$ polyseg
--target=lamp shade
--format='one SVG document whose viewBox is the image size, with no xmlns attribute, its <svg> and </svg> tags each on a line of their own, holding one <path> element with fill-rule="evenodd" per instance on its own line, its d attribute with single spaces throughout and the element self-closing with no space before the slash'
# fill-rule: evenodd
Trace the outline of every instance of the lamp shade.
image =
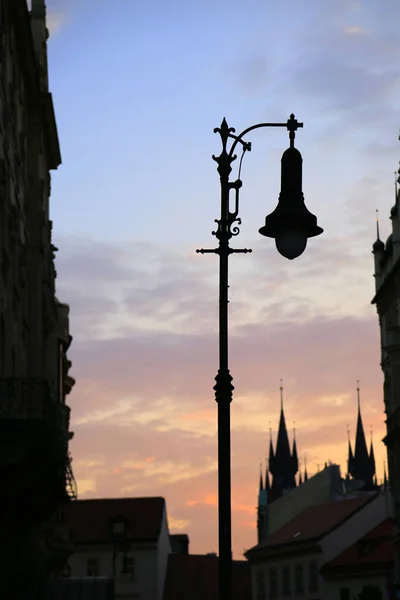
<svg viewBox="0 0 400 600">
<path fill-rule="evenodd" d="M 324 230 L 317 225 L 317 218 L 306 209 L 302 187 L 302 155 L 295 147 L 290 147 L 284 152 L 281 162 L 281 190 L 277 206 L 274 211 L 265 218 L 265 225 L 259 229 L 259 233 L 267 237 L 275 238 L 277 249 L 284 256 L 289 259 L 293 259 L 301 255 L 305 250 L 308 238 L 320 235 Z"/>
</svg>

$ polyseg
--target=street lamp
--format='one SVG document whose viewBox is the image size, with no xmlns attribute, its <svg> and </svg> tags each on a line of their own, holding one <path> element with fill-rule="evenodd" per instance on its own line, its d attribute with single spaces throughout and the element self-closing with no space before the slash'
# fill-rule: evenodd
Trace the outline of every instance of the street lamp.
<svg viewBox="0 0 400 600">
<path fill-rule="evenodd" d="M 324 231 L 318 226 L 316 217 L 309 212 L 305 205 L 302 189 L 302 158 L 300 153 L 294 146 L 295 131 L 304 125 L 297 121 L 292 114 L 286 123 L 265 123 L 254 125 L 246 129 L 239 135 L 235 135 L 235 129 L 229 127 L 224 118 L 220 127 L 214 129 L 214 133 L 219 133 L 222 144 L 222 151 L 219 157 L 211 157 L 217 162 L 221 185 L 221 216 L 217 222 L 217 230 L 212 232 L 219 241 L 218 248 L 196 250 L 200 254 L 210 253 L 219 254 L 219 368 L 214 388 L 216 401 L 218 405 L 218 501 L 219 545 L 219 600 L 231 600 L 232 596 L 231 506 L 231 459 L 230 436 L 230 405 L 234 388 L 228 365 L 228 258 L 231 253 L 251 253 L 251 249 L 234 249 L 230 247 L 229 240 L 238 234 L 241 220 L 238 216 L 239 210 L 239 191 L 242 186 L 240 178 L 230 183 L 231 164 L 236 159 L 235 148 L 240 142 L 244 153 L 251 150 L 251 143 L 243 140 L 244 136 L 252 130 L 265 127 L 286 127 L 289 132 L 290 146 L 282 155 L 281 182 L 281 191 L 277 207 L 265 220 L 265 224 L 259 231 L 261 235 L 274 238 L 278 252 L 288 259 L 293 259 L 301 255 L 305 250 L 308 238 L 320 235 Z M 230 190 L 235 190 L 234 211 L 230 210 Z M 234 139 L 231 148 L 227 149 L 228 138 Z"/>
</svg>

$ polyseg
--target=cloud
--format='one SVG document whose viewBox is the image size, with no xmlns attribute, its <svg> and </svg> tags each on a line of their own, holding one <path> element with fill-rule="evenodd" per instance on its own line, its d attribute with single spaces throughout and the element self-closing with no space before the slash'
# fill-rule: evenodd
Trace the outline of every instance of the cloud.
<svg viewBox="0 0 400 600">
<path fill-rule="evenodd" d="M 353 36 L 366 35 L 367 31 L 361 27 L 357 25 L 353 26 L 349 26 L 345 27 L 344 31 L 345 35 Z"/>
<path fill-rule="evenodd" d="M 74 436 L 71 446 L 80 497 L 131 495 L 165 495 L 173 531 L 189 531 L 193 552 L 211 551 L 209 539 L 216 539 L 217 441 L 216 423 L 217 407 L 212 389 L 217 368 L 217 279 L 208 262 L 170 248 L 132 242 L 113 244 L 82 238 L 57 239 L 60 250 L 57 260 L 60 300 L 71 302 L 71 328 L 74 339 L 70 352 L 76 384 L 70 398 Z M 230 362 L 235 388 L 232 410 L 232 491 L 235 556 L 254 543 L 258 465 L 267 453 L 269 422 L 275 439 L 279 415 L 278 381 L 283 376 L 286 419 L 290 433 L 295 420 L 300 459 L 307 458 L 310 473 L 330 458 L 345 465 L 347 446 L 347 423 L 354 436 L 356 413 L 355 380 L 360 378 L 365 427 L 373 423 L 379 472 L 385 451 L 379 441 L 384 435 L 382 391 L 379 363 L 379 330 L 375 313 L 365 295 L 366 278 L 371 276 L 372 265 L 344 240 L 326 238 L 318 250 L 312 248 L 296 266 L 273 256 L 273 251 L 260 245 L 246 268 L 237 266 L 232 275 L 237 293 L 232 291 L 232 305 L 241 305 L 232 315 Z M 347 291 L 343 307 L 329 299 L 338 287 Z M 360 281 L 351 282 L 356 264 L 360 265 Z M 267 261 L 273 264 L 260 279 L 260 267 Z M 363 291 L 349 303 L 354 289 L 361 286 Z"/>
<path fill-rule="evenodd" d="M 65 21 L 65 14 L 60 12 L 54 12 L 50 10 L 47 14 L 47 25 L 50 35 L 51 36 L 55 36 L 59 31 L 61 27 Z"/>
</svg>

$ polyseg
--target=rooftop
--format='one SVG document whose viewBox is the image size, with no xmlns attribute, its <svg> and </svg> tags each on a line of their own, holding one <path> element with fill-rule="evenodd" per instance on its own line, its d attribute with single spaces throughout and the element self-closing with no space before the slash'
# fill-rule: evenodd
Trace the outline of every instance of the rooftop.
<svg viewBox="0 0 400 600">
<path fill-rule="evenodd" d="M 67 523 L 72 541 L 77 544 L 94 543 L 106 543 L 111 541 L 111 523 L 116 518 L 123 518 L 126 522 L 127 528 L 125 538 L 132 541 L 156 541 L 159 537 L 165 506 L 165 500 L 161 497 L 145 497 L 143 498 L 121 498 L 76 500 L 63 507 L 62 511 Z"/>
<path fill-rule="evenodd" d="M 308 507 L 278 530 L 269 536 L 267 540 L 249 550 L 251 552 L 267 548 L 306 541 L 317 540 L 321 538 L 336 528 L 367 504 L 376 498 L 378 494 L 375 492 L 363 496 L 349 499 L 345 497 L 342 499 L 314 506 Z"/>
<path fill-rule="evenodd" d="M 394 562 L 394 556 L 393 543 L 391 539 L 393 532 L 393 523 L 391 519 L 386 519 L 373 529 L 366 535 L 344 551 L 338 556 L 325 565 L 322 570 L 326 574 L 333 574 L 338 571 L 348 570 L 349 571 L 360 570 L 366 568 L 384 568 L 389 564 Z"/>
</svg>

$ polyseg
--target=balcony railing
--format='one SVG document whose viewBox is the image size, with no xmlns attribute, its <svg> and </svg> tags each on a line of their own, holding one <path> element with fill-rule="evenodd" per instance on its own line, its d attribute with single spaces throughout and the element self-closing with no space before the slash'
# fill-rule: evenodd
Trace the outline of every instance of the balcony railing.
<svg viewBox="0 0 400 600">
<path fill-rule="evenodd" d="M 59 395 L 51 386 L 47 380 L 36 378 L 0 378 L 0 427 L 6 425 L 9 433 L 15 441 L 16 432 L 21 431 L 21 435 L 25 436 L 26 429 L 20 429 L 23 423 L 28 426 L 35 437 L 35 427 L 38 426 L 37 435 L 37 442 L 42 446 L 44 454 L 48 457 L 47 464 L 52 464 L 59 482 L 64 481 L 66 494 L 71 500 L 76 498 L 76 486 L 71 467 L 71 460 L 68 450 L 70 408 L 59 401 Z"/>
</svg>

